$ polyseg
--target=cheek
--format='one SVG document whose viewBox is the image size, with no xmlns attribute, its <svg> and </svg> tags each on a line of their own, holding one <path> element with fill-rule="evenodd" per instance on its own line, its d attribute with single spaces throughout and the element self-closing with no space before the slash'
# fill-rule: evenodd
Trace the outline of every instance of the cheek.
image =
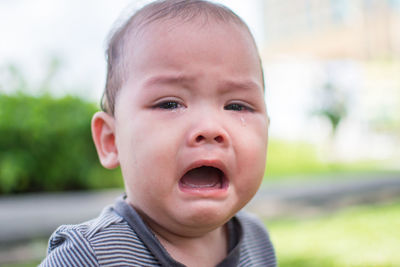
<svg viewBox="0 0 400 267">
<path fill-rule="evenodd" d="M 235 189 L 238 197 L 243 203 L 247 203 L 255 194 L 259 188 L 264 176 L 265 169 L 265 165 L 266 157 L 265 150 L 260 147 L 256 147 L 252 149 L 247 148 L 246 153 L 243 153 L 238 159 L 239 163 L 238 164 L 239 167 L 236 176 L 237 180 L 235 182 Z"/>
<path fill-rule="evenodd" d="M 245 188 L 249 190 L 255 187 L 257 188 L 263 177 L 265 169 L 268 134 L 266 123 L 263 121 L 254 121 L 254 124 L 241 127 L 241 134 L 236 136 L 235 141 L 237 144 L 236 148 L 238 172 L 239 176 L 245 178 L 240 180 L 241 188 Z"/>
<path fill-rule="evenodd" d="M 167 183 L 174 174 L 174 169 L 177 151 L 182 139 L 177 132 L 175 127 L 168 127 L 159 122 L 148 123 L 150 119 L 137 120 L 128 127 L 124 128 L 119 134 L 119 151 L 121 166 L 124 178 L 132 185 L 130 187 L 146 187 L 149 185 L 160 187 L 160 183 Z"/>
<path fill-rule="evenodd" d="M 268 135 L 268 130 L 266 118 L 265 120 L 263 116 L 259 116 L 251 118 L 246 118 L 240 117 L 239 119 L 240 123 L 236 123 L 236 126 L 233 133 L 235 137 L 235 141 L 240 147 L 240 154 L 246 154 L 246 157 L 249 157 L 249 159 L 255 160 L 258 158 L 265 162 L 265 156 L 267 147 Z"/>
<path fill-rule="evenodd" d="M 259 142 L 243 142 L 243 148 L 241 154 L 237 158 L 238 162 L 237 166 L 239 166 L 238 171 L 242 176 L 247 178 L 247 183 L 254 181 L 258 182 L 256 181 L 263 177 L 265 169 L 266 159 L 266 150 L 263 143 Z"/>
</svg>

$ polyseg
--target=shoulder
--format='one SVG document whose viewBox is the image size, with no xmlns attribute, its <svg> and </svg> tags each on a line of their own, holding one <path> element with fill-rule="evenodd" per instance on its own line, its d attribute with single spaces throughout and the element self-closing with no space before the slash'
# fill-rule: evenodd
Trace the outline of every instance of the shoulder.
<svg viewBox="0 0 400 267">
<path fill-rule="evenodd" d="M 116 213 L 112 207 L 106 207 L 103 211 L 97 218 L 81 224 L 60 226 L 50 237 L 47 258 L 42 262 L 41 266 L 103 266 L 112 265 L 116 263 L 137 264 L 145 262 L 152 264 L 154 261 L 150 252 L 134 231 L 121 216 Z"/>
<path fill-rule="evenodd" d="M 120 221 L 116 214 L 111 212 L 111 208 L 105 208 L 99 217 L 90 221 L 75 225 L 62 225 L 50 237 L 46 259 L 42 262 L 41 266 L 97 266 L 99 265 L 97 260 L 95 251 L 91 243 L 92 239 L 96 236 L 96 234 L 101 232 L 108 227 Z"/>
<path fill-rule="evenodd" d="M 264 225 L 255 215 L 242 211 L 240 211 L 236 216 L 242 227 L 243 232 L 240 257 L 241 266 L 276 266 L 276 259 L 274 249 L 268 232 Z M 252 263 L 249 265 L 245 263 Z"/>
</svg>

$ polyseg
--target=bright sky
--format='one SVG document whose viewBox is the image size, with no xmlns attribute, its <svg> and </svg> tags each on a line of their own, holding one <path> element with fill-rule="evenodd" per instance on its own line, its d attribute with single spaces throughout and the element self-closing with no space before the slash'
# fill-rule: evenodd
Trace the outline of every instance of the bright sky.
<svg viewBox="0 0 400 267">
<path fill-rule="evenodd" d="M 115 0 L 87 0 L 83 1 L 77 0 L 1 0 L 0 5 L 0 30 L 1 34 L 0 51 L 0 66 L 10 63 L 17 64 L 23 71 L 31 82 L 39 82 L 45 73 L 48 62 L 51 57 L 56 56 L 60 58 L 62 62 L 61 74 L 57 79 L 60 83 L 55 86 L 53 93 L 58 94 L 69 92 L 95 100 L 99 99 L 104 85 L 106 64 L 104 54 L 106 37 L 113 24 L 120 16 L 128 11 L 149 1 Z M 258 4 L 259 0 L 242 1 L 238 0 L 223 0 L 219 1 L 231 7 L 248 22 L 257 39 L 262 40 L 261 15 L 257 16 L 259 12 Z"/>
</svg>

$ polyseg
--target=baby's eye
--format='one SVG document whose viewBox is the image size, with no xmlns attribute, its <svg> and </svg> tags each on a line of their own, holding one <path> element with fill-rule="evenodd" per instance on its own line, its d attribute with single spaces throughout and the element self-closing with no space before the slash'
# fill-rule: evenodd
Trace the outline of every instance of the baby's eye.
<svg viewBox="0 0 400 267">
<path fill-rule="evenodd" d="M 155 108 L 166 109 L 176 109 L 182 106 L 181 104 L 175 101 L 167 101 L 159 103 L 156 106 L 155 104 Z"/>
<path fill-rule="evenodd" d="M 243 104 L 237 103 L 232 103 L 227 105 L 223 108 L 226 110 L 241 111 L 253 111 L 253 109 Z"/>
</svg>

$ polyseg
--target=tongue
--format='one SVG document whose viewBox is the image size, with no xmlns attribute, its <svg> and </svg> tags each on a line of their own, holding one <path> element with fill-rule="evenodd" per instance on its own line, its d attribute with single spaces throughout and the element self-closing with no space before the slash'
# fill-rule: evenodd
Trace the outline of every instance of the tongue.
<svg viewBox="0 0 400 267">
<path fill-rule="evenodd" d="M 186 187 L 195 188 L 220 188 L 221 186 L 221 171 L 215 168 L 211 167 L 200 167 L 187 172 L 181 179 L 181 184 Z"/>
</svg>

